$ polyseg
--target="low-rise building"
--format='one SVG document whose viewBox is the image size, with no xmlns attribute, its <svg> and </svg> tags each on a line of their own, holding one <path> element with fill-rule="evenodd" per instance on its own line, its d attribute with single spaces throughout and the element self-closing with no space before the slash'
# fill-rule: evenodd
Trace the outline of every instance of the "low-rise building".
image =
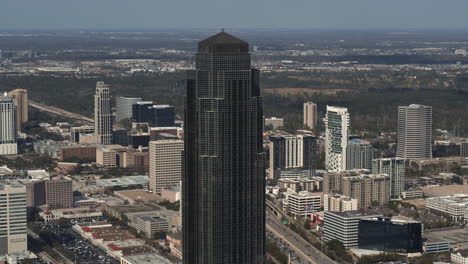
<svg viewBox="0 0 468 264">
<path fill-rule="evenodd" d="M 150 215 L 139 215 L 134 217 L 135 225 L 137 231 L 143 233 L 147 238 L 151 238 L 154 237 L 155 233 L 165 233 L 169 231 L 169 220 L 158 216 Z"/>
<path fill-rule="evenodd" d="M 324 217 L 323 234 L 323 241 L 327 242 L 335 239 L 343 243 L 345 249 L 358 248 L 359 240 L 359 222 L 363 219 L 367 219 L 379 217 L 383 216 L 377 212 L 360 210 L 360 211 L 335 212 L 329 211 L 325 211 Z"/>
<path fill-rule="evenodd" d="M 423 244 L 423 249 L 424 253 L 431 254 L 441 253 L 450 251 L 450 241 L 440 239 L 430 238 L 425 237 Z"/>
<path fill-rule="evenodd" d="M 181 200 L 181 187 L 180 185 L 176 185 L 168 188 L 163 188 L 161 191 L 161 198 L 167 200 L 172 203 Z"/>
<path fill-rule="evenodd" d="M 292 192 L 286 192 L 286 198 L 282 200 L 283 206 L 283 210 L 288 213 L 296 217 L 304 217 L 312 215 L 315 212 L 320 210 L 321 206 L 321 194 L 312 193 L 307 191 L 302 191 L 298 193 Z"/>
<path fill-rule="evenodd" d="M 120 264 L 170 264 L 174 263 L 165 258 L 161 256 L 154 253 L 149 253 L 151 254 L 143 254 L 127 256 L 123 256 L 120 261 L 121 261 Z"/>
<path fill-rule="evenodd" d="M 276 117 L 273 117 L 269 118 L 264 118 L 264 126 L 270 126 L 274 129 L 285 126 L 284 125 L 284 120 L 285 119 Z"/>
<path fill-rule="evenodd" d="M 118 178 L 104 179 L 100 179 L 96 181 L 96 185 L 102 188 L 111 188 L 115 187 L 128 188 L 141 188 L 146 189 L 148 186 L 148 180 L 149 182 L 148 176 L 139 175 L 137 176 L 129 176 Z"/>
<path fill-rule="evenodd" d="M 43 218 L 45 223 L 52 222 L 56 222 L 63 218 L 69 220 L 82 222 L 80 221 L 88 221 L 99 218 L 103 216 L 101 211 L 92 210 L 88 207 L 80 207 L 78 208 L 71 208 L 57 209 L 44 211 L 39 213 L 40 217 Z"/>
<path fill-rule="evenodd" d="M 468 264 L 468 249 L 458 249 L 451 252 L 451 259 L 452 263 L 457 264 Z"/>
<path fill-rule="evenodd" d="M 423 197 L 423 191 L 421 189 L 415 188 L 411 188 L 401 193 L 402 198 L 405 199 L 412 199 L 419 198 Z"/>
<path fill-rule="evenodd" d="M 468 194 L 454 194 L 452 195 L 436 197 L 433 197 L 426 199 L 426 207 L 428 208 L 450 216 L 454 221 L 459 221 L 463 219 L 466 211 L 468 210 Z"/>
</svg>

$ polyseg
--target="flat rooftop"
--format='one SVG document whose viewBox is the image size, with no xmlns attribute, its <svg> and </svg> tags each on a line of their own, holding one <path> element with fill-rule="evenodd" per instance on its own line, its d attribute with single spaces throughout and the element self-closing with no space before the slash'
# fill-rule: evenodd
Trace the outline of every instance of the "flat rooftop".
<svg viewBox="0 0 468 264">
<path fill-rule="evenodd" d="M 173 264 L 169 260 L 161 256 L 154 253 L 153 253 L 148 254 L 134 255 L 122 257 L 122 258 L 131 263 L 146 264 Z"/>
</svg>

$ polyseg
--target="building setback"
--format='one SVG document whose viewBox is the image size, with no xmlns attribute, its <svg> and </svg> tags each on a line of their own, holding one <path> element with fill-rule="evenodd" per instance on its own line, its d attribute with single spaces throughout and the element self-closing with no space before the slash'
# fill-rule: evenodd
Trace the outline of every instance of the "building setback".
<svg viewBox="0 0 468 264">
<path fill-rule="evenodd" d="M 265 262 L 265 242 L 264 159 L 262 134 L 262 100 L 260 96 L 259 71 L 251 68 L 251 60 L 248 43 L 226 33 L 222 32 L 199 43 L 196 58 L 196 69 L 187 72 L 187 90 L 185 116 L 185 135 L 183 191 L 183 263 L 188 264 L 259 264 Z"/>
<path fill-rule="evenodd" d="M 397 155 L 395 156 L 405 159 L 428 159 L 432 158 L 432 107 L 421 105 L 413 104 L 409 106 L 398 106 L 398 130 Z"/>
</svg>

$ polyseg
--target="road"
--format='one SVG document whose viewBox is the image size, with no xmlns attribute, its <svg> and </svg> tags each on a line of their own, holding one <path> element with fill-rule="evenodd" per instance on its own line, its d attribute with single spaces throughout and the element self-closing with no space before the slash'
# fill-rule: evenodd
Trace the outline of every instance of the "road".
<svg viewBox="0 0 468 264">
<path fill-rule="evenodd" d="M 57 250 L 53 248 L 52 247 L 53 254 L 54 252 L 55 257 L 48 253 L 37 248 L 35 249 L 39 251 L 37 251 L 36 254 L 41 257 L 42 256 L 44 261 L 49 261 L 53 263 L 68 264 L 74 264 L 74 262 L 70 260 Z M 33 231 L 28 228 L 27 234 L 33 239 L 45 244 L 45 242 L 40 238 L 38 234 L 34 233 Z"/>
<path fill-rule="evenodd" d="M 267 229 L 275 235 L 283 240 L 288 243 L 290 248 L 292 249 L 307 262 L 315 264 L 336 264 L 336 263 L 305 240 L 293 231 L 280 222 L 280 220 L 273 216 L 267 214 Z"/>
<path fill-rule="evenodd" d="M 29 100 L 29 106 L 30 106 L 39 110 L 42 111 L 48 112 L 52 114 L 76 120 L 81 121 L 88 124 L 93 124 L 94 120 L 88 117 L 75 113 L 59 108 L 52 106 L 45 105 L 40 103 Z"/>
</svg>

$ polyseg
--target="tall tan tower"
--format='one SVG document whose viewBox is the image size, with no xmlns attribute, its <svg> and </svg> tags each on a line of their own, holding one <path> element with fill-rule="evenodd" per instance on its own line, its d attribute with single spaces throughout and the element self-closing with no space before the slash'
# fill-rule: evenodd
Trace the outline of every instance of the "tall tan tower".
<svg viewBox="0 0 468 264">
<path fill-rule="evenodd" d="M 27 90 L 23 89 L 16 89 L 9 92 L 8 95 L 13 98 L 14 103 L 16 106 L 16 128 L 18 132 L 21 131 L 21 124 L 22 124 L 28 121 L 28 97 Z"/>
<path fill-rule="evenodd" d="M 303 106 L 303 121 L 304 125 L 305 125 L 311 129 L 315 129 L 317 125 L 318 114 L 317 113 L 317 104 L 316 104 L 312 102 L 305 102 Z"/>
<path fill-rule="evenodd" d="M 95 113 L 94 115 L 95 121 L 95 125 L 96 143 L 104 145 L 108 145 L 112 144 L 112 124 L 111 96 L 110 93 L 110 86 L 101 81 L 96 83 L 96 93 L 94 97 L 94 103 L 95 101 L 94 109 Z"/>
</svg>

